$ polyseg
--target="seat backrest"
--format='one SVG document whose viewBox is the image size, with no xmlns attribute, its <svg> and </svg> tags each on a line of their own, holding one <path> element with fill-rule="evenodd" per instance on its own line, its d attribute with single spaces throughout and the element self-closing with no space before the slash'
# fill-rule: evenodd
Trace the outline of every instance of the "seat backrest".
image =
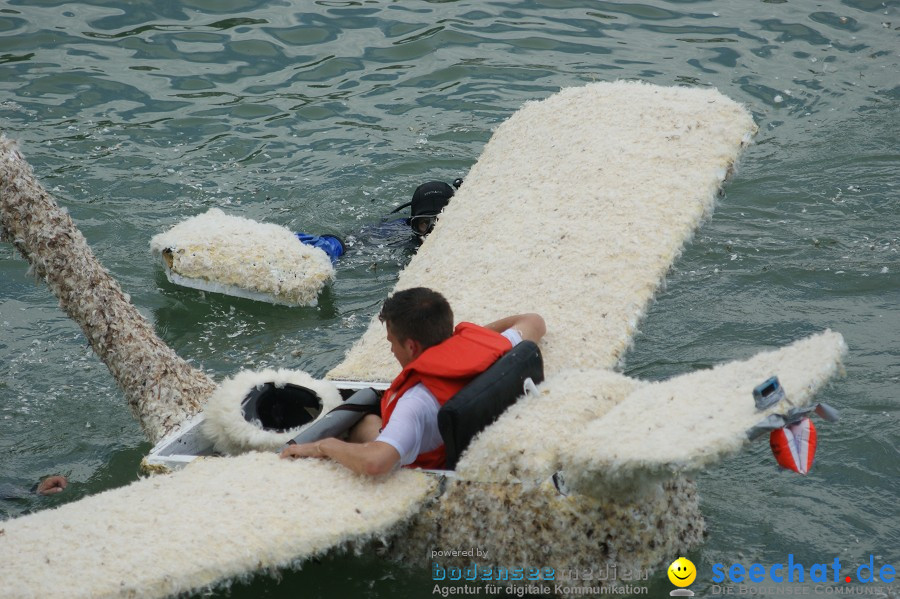
<svg viewBox="0 0 900 599">
<path fill-rule="evenodd" d="M 438 413 L 438 425 L 446 450 L 446 468 L 452 470 L 474 436 L 491 424 L 522 395 L 524 382 L 529 378 L 536 384 L 543 382 L 543 363 L 540 350 L 536 344 L 530 341 L 523 341 L 501 357 L 487 370 L 478 376 L 445 403 Z"/>
</svg>

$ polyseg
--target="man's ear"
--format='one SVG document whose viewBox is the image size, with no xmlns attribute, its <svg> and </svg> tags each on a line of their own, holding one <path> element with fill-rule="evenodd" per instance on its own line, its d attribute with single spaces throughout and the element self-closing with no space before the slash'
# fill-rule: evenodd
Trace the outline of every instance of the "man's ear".
<svg viewBox="0 0 900 599">
<path fill-rule="evenodd" d="M 412 338 L 408 338 L 403 342 L 405 349 L 409 352 L 413 359 L 419 356 L 422 352 L 424 350 L 420 342 Z"/>
</svg>

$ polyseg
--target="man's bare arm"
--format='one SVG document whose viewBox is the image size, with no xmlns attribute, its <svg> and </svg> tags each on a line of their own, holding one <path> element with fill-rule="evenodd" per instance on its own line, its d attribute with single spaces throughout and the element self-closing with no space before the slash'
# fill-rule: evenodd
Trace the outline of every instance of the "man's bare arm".
<svg viewBox="0 0 900 599">
<path fill-rule="evenodd" d="M 525 313 L 506 317 L 483 326 L 489 329 L 499 332 L 512 328 L 518 331 L 524 340 L 529 340 L 536 343 L 546 334 L 546 325 L 543 318 L 539 314 L 533 313 Z"/>
<path fill-rule="evenodd" d="M 329 458 L 341 464 L 356 473 L 374 476 L 385 474 L 393 470 L 400 460 L 400 455 L 394 447 L 384 442 L 374 441 L 367 443 L 348 443 L 335 438 L 328 438 L 312 443 L 290 445 L 281 452 L 281 458 L 295 458 L 306 457 Z"/>
</svg>

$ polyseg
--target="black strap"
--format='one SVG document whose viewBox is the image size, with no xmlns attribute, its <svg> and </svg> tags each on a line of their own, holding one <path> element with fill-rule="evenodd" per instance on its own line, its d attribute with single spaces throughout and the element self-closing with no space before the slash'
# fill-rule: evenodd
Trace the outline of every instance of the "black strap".
<svg viewBox="0 0 900 599">
<path fill-rule="evenodd" d="M 411 201 L 399 206 L 390 212 L 392 214 L 398 212 L 403 209 L 408 207 L 411 206 L 412 202 Z"/>
</svg>

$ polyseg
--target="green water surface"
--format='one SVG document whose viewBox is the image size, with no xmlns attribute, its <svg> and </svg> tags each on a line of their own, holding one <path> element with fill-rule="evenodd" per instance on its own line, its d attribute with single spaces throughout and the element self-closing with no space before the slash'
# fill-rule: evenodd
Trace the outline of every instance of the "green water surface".
<svg viewBox="0 0 900 599">
<path fill-rule="evenodd" d="M 691 557 L 701 571 L 693 590 L 708 595 L 712 563 L 779 563 L 792 553 L 799 561 L 859 564 L 870 558 L 900 567 L 900 411 L 897 398 L 900 379 L 900 148 L 900 3 L 871 0 L 487 1 L 119 1 L 8 0 L 0 5 L 0 131 L 18 140 L 42 182 L 69 211 L 97 254 L 169 345 L 219 379 L 243 368 L 298 367 L 319 376 L 338 363 L 380 305 L 409 256 L 404 244 L 374 243 L 358 234 L 361 225 L 376 222 L 426 180 L 464 177 L 495 128 L 526 101 L 546 97 L 562 87 L 622 79 L 714 88 L 749 107 L 760 128 L 717 209 L 673 267 L 624 364 L 626 374 L 655 380 L 741 357 L 829 328 L 842 332 L 850 347 L 845 376 L 819 396 L 843 412 L 839 424 L 820 424 L 816 466 L 806 478 L 778 471 L 764 442 L 698 475 L 709 538 Z M 6 518 L 64 503 L 133 481 L 149 446 L 105 367 L 9 244 L 0 246 L 0 484 L 29 486 L 46 474 L 63 473 L 72 481 L 68 491 L 48 500 L 29 496 L 0 503 Z M 346 235 L 352 250 L 338 266 L 338 279 L 315 308 L 284 308 L 174 287 L 149 256 L 149 237 L 211 207 L 300 230 Z M 213 590 L 212 597 L 431 597 L 429 560 L 403 566 L 368 556 L 335 555 L 274 578 L 262 576 Z M 665 597 L 670 585 L 660 573 L 652 578 L 651 593 Z M 590 247 L 569 259 L 590 259 Z M 534 291 L 553 294 L 552 281 Z"/>
</svg>

